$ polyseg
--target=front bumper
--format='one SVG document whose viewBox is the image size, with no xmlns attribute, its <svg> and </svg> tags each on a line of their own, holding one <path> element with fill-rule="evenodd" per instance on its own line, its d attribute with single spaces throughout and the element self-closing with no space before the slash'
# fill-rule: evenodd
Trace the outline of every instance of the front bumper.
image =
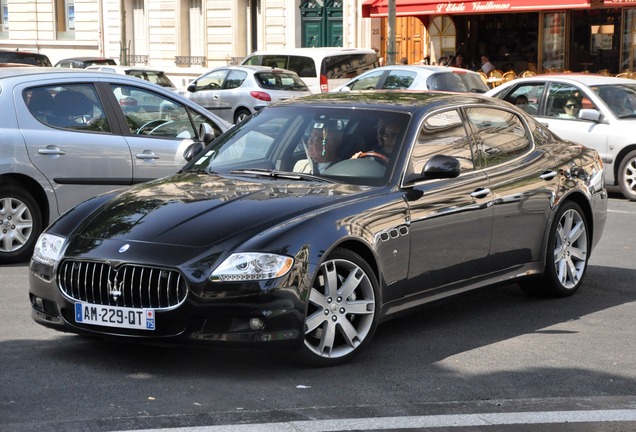
<svg viewBox="0 0 636 432">
<path fill-rule="evenodd" d="M 196 290 L 189 291 L 185 301 L 173 310 L 155 310 L 155 330 L 139 330 L 78 323 L 75 318 L 75 301 L 62 293 L 55 279 L 49 282 L 37 276 L 31 270 L 29 276 L 30 290 L 29 295 L 32 307 L 32 318 L 39 324 L 60 331 L 110 338 L 182 344 L 231 345 L 247 346 L 277 344 L 294 346 L 301 344 L 304 338 L 303 326 L 306 303 L 295 287 L 273 285 L 265 287 L 258 283 L 251 283 L 251 290 L 242 285 L 239 295 L 224 296 L 217 291 L 215 296 L 205 296 Z M 232 284 L 226 284 L 229 289 Z"/>
</svg>

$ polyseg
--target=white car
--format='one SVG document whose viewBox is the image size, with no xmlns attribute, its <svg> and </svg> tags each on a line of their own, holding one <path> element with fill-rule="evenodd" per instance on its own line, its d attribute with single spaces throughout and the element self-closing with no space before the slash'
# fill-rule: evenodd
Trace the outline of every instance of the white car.
<svg viewBox="0 0 636 432">
<path fill-rule="evenodd" d="M 512 80 L 486 93 L 514 104 L 518 96 L 525 96 L 528 103 L 520 106 L 562 138 L 585 145 L 598 151 L 606 166 L 606 185 L 611 186 L 618 186 L 625 197 L 636 202 L 636 80 L 602 76 L 593 74 L 568 74 L 542 75 Z"/>
<path fill-rule="evenodd" d="M 425 65 L 394 65 L 376 68 L 366 72 L 351 80 L 334 91 L 343 92 L 362 90 L 430 90 L 460 92 L 485 93 L 489 89 L 478 73 L 467 69 L 443 66 Z"/>
</svg>

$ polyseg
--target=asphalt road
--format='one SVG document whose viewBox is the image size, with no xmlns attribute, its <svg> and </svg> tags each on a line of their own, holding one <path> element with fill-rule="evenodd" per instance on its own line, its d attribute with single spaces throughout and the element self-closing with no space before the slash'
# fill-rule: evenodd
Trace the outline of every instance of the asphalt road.
<svg viewBox="0 0 636 432">
<path fill-rule="evenodd" d="M 311 369 L 291 362 L 284 354 L 115 344 L 58 333 L 35 324 L 30 317 L 26 265 L 0 267 L 0 431 L 105 431 L 171 428 L 192 431 L 343 431 L 348 430 L 417 431 L 560 431 L 636 431 L 636 275 L 636 205 L 613 194 L 604 237 L 592 256 L 584 286 L 574 297 L 556 300 L 530 298 L 513 285 L 475 292 L 382 325 L 369 349 L 352 363 L 335 368 Z"/>
</svg>

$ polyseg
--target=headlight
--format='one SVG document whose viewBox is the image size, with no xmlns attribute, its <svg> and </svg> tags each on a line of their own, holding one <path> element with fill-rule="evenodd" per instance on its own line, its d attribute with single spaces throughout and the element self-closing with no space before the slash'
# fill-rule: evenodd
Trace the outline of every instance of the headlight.
<svg viewBox="0 0 636 432">
<path fill-rule="evenodd" d="M 37 262 L 53 267 L 60 258 L 65 239 L 66 238 L 46 233 L 41 234 L 36 243 L 32 259 Z"/>
<path fill-rule="evenodd" d="M 210 280 L 215 282 L 234 281 L 248 281 L 263 280 L 281 277 L 289 271 L 293 263 L 293 258 L 269 253 L 236 253 L 227 258 L 221 265 L 214 270 L 210 276 Z"/>
</svg>

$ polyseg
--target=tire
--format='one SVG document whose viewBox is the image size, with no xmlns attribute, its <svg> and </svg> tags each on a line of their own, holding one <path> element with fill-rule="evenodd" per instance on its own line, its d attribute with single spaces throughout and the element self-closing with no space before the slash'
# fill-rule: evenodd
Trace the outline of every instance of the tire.
<svg viewBox="0 0 636 432">
<path fill-rule="evenodd" d="M 522 289 L 531 294 L 547 295 L 554 297 L 565 297 L 573 295 L 581 286 L 588 264 L 590 243 L 588 225 L 585 215 L 579 206 L 573 202 L 569 202 L 560 208 L 551 226 L 547 244 L 545 273 L 542 280 L 528 281 L 521 284 Z"/>
<path fill-rule="evenodd" d="M 0 190 L 0 263 L 10 263 L 27 261 L 32 255 L 35 243 L 43 228 L 41 212 L 34 198 L 22 189 L 13 185 L 1 185 Z"/>
<path fill-rule="evenodd" d="M 345 249 L 336 249 L 320 267 L 311 289 L 305 319 L 305 331 L 304 344 L 301 350 L 301 361 L 314 366 L 334 366 L 348 361 L 370 342 L 377 326 L 379 305 L 378 286 L 376 278 L 369 264 L 357 254 Z"/>
<path fill-rule="evenodd" d="M 618 175 L 618 181 L 622 194 L 628 199 L 632 201 L 636 201 L 636 151 L 630 151 L 622 160 L 619 166 Z"/>
<path fill-rule="evenodd" d="M 234 123 L 237 124 L 243 121 L 243 120 L 251 115 L 250 111 L 246 109 L 242 108 L 238 110 L 237 110 L 234 116 Z"/>
</svg>

